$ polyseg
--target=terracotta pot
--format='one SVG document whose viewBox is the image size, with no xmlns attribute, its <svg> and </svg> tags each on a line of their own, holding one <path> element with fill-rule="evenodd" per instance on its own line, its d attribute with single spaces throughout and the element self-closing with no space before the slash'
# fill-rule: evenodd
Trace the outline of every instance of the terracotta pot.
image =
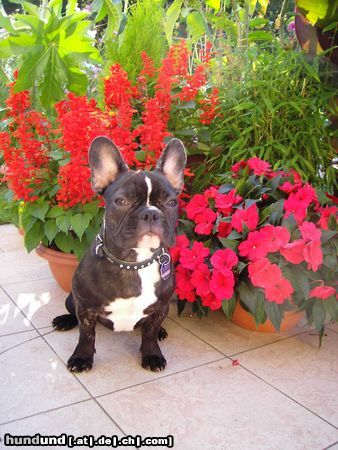
<svg viewBox="0 0 338 450">
<path fill-rule="evenodd" d="M 257 331 L 265 333 L 276 333 L 277 331 L 269 319 L 263 324 L 257 326 L 254 317 L 250 314 L 237 302 L 235 308 L 232 318 L 232 322 L 241 327 L 253 331 Z M 281 324 L 280 328 L 280 332 L 282 332 L 290 330 L 296 326 L 304 316 L 303 312 L 286 311 L 284 314 L 284 318 Z"/>
<path fill-rule="evenodd" d="M 67 292 L 71 292 L 72 281 L 73 275 L 79 263 L 78 259 L 75 255 L 55 250 L 45 247 L 42 243 L 36 248 L 36 253 L 41 257 L 47 260 L 51 271 L 55 279 L 61 288 Z"/>
</svg>

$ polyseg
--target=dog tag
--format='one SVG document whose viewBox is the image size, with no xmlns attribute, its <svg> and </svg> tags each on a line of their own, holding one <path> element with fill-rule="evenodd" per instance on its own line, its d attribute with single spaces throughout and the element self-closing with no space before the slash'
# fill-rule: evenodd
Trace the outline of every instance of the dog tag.
<svg viewBox="0 0 338 450">
<path fill-rule="evenodd" d="M 169 278 L 171 271 L 170 265 L 170 261 L 166 261 L 166 262 L 161 263 L 160 268 L 160 275 L 163 280 L 167 280 Z"/>
</svg>

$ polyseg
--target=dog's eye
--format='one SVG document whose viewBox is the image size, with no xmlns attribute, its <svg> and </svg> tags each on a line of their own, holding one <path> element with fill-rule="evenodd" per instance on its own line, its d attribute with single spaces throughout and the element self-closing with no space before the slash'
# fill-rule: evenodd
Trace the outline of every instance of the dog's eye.
<svg viewBox="0 0 338 450">
<path fill-rule="evenodd" d="M 175 207 L 177 205 L 177 201 L 176 199 L 172 199 L 168 201 L 167 204 L 169 207 Z"/>
<path fill-rule="evenodd" d="M 122 198 L 117 198 L 115 201 L 115 203 L 119 206 L 128 206 L 129 204 L 129 203 L 126 199 Z"/>
</svg>

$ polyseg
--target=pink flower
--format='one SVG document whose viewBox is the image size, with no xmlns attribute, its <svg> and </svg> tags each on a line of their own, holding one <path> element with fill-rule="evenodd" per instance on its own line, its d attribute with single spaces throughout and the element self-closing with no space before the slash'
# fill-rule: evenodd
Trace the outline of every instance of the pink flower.
<svg viewBox="0 0 338 450">
<path fill-rule="evenodd" d="M 265 296 L 268 301 L 277 303 L 278 304 L 283 304 L 286 300 L 291 298 L 292 293 L 294 292 L 294 288 L 288 280 L 282 277 L 275 281 L 273 285 L 266 287 L 265 292 Z"/>
<path fill-rule="evenodd" d="M 232 230 L 232 226 L 231 223 L 227 222 L 219 222 L 217 231 L 218 233 L 218 237 L 225 238 L 230 234 Z"/>
<path fill-rule="evenodd" d="M 265 175 L 271 171 L 271 165 L 265 161 L 260 159 L 256 157 L 252 157 L 254 158 L 250 158 L 247 162 L 249 167 L 253 172 L 256 175 Z"/>
<path fill-rule="evenodd" d="M 235 280 L 233 272 L 229 269 L 223 268 L 222 273 L 216 269 L 214 269 L 210 283 L 210 290 L 214 293 L 217 298 L 221 300 L 225 299 L 229 299 L 233 296 Z"/>
<path fill-rule="evenodd" d="M 209 283 L 210 279 L 210 271 L 207 265 L 203 263 L 197 266 L 194 271 L 191 277 L 191 284 L 196 288 L 196 292 L 199 296 L 203 296 L 208 294 L 210 291 Z"/>
<path fill-rule="evenodd" d="M 217 250 L 213 255 L 210 260 L 214 268 L 221 272 L 225 269 L 231 269 L 235 266 L 236 266 L 238 262 L 238 258 L 236 254 L 233 250 L 229 249 L 223 249 L 221 250 Z"/>
<path fill-rule="evenodd" d="M 192 198 L 188 204 L 187 203 L 186 210 L 188 219 L 194 220 L 196 215 L 201 213 L 205 210 L 204 209 L 208 207 L 208 201 L 206 197 L 201 194 L 197 194 L 192 197 Z"/>
<path fill-rule="evenodd" d="M 176 291 L 178 298 L 182 300 L 186 300 L 190 302 L 194 302 L 196 298 L 195 294 L 194 287 L 191 282 L 191 272 L 179 265 L 176 270 Z"/>
<path fill-rule="evenodd" d="M 304 261 L 303 251 L 304 251 L 305 246 L 305 242 L 303 239 L 299 239 L 284 245 L 280 250 L 281 255 L 289 262 L 293 263 L 294 264 L 299 264 Z"/>
<path fill-rule="evenodd" d="M 240 243 L 238 249 L 239 255 L 247 258 L 252 261 L 256 261 L 265 257 L 268 252 L 263 239 L 259 231 L 253 231 L 248 234 L 247 240 Z"/>
<path fill-rule="evenodd" d="M 199 234 L 207 235 L 211 233 L 213 229 L 213 225 L 217 217 L 216 213 L 209 208 L 204 208 L 201 213 L 196 214 L 194 220 L 197 225 L 195 228 L 195 232 Z"/>
<path fill-rule="evenodd" d="M 259 217 L 258 210 L 256 203 L 255 203 L 246 209 L 237 209 L 232 218 L 232 225 L 235 230 L 239 232 L 243 232 L 243 224 L 245 224 L 247 228 L 251 231 L 251 230 L 255 230 L 257 226 L 259 221 Z"/>
<path fill-rule="evenodd" d="M 272 264 L 266 257 L 255 262 L 249 263 L 248 268 L 249 276 L 251 281 L 253 285 L 257 287 L 266 288 L 274 286 L 276 280 L 282 279 L 282 273 L 280 268 L 276 264 Z"/>
<path fill-rule="evenodd" d="M 331 296 L 336 294 L 336 289 L 333 289 L 335 288 L 328 286 L 323 285 L 315 287 L 309 292 L 309 297 L 315 297 L 321 299 L 326 299 L 330 297 Z"/>
<path fill-rule="evenodd" d="M 306 242 L 311 241 L 316 241 L 316 240 L 320 241 L 321 237 L 321 232 L 316 226 L 314 223 L 304 221 L 302 225 L 299 226 L 300 231 L 303 238 Z"/>
<path fill-rule="evenodd" d="M 290 238 L 290 234 L 287 228 L 280 226 L 276 226 L 268 225 L 261 228 L 259 232 L 262 240 L 264 240 L 264 244 L 266 248 L 268 253 L 278 251 L 283 246 L 288 243 Z"/>
<path fill-rule="evenodd" d="M 320 207 L 319 210 L 320 214 L 320 218 L 318 222 L 318 224 L 322 229 L 327 230 L 328 230 L 328 223 L 331 216 L 335 217 L 337 223 L 338 219 L 338 208 L 335 206 L 327 206 L 325 207 Z"/>
<path fill-rule="evenodd" d="M 322 263 L 323 261 L 323 257 L 321 247 L 321 242 L 319 241 L 311 241 L 306 244 L 306 245 L 303 251 L 304 259 L 308 264 L 308 269 L 313 271 L 316 272 Z"/>
<path fill-rule="evenodd" d="M 205 258 L 209 255 L 210 251 L 208 248 L 204 247 L 203 243 L 195 241 L 191 249 L 185 248 L 181 250 L 180 262 L 183 268 L 193 270 L 200 264 L 203 263 Z"/>
<path fill-rule="evenodd" d="M 242 197 L 236 194 L 235 188 L 231 190 L 231 191 L 226 194 L 222 194 L 218 193 L 215 200 L 215 206 L 222 214 L 227 215 L 232 212 L 233 208 L 234 205 L 239 203 L 242 201 Z"/>
<path fill-rule="evenodd" d="M 245 161 L 239 161 L 239 162 L 235 164 L 231 167 L 231 171 L 235 174 L 236 174 L 241 170 L 247 167 L 247 162 Z"/>
<path fill-rule="evenodd" d="M 222 299 L 218 298 L 214 293 L 210 292 L 202 297 L 201 296 L 202 304 L 202 305 L 208 307 L 212 310 L 217 310 L 221 307 L 222 303 Z"/>
<path fill-rule="evenodd" d="M 287 219 L 292 213 L 294 217 L 298 224 L 302 223 L 306 217 L 307 213 L 307 204 L 305 204 L 302 200 L 298 199 L 295 193 L 291 193 L 284 203 L 285 216 Z"/>
</svg>

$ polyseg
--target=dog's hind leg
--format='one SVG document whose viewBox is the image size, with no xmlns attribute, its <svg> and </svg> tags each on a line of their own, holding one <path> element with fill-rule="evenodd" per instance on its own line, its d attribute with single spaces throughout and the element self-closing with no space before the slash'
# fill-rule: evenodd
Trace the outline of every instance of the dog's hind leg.
<svg viewBox="0 0 338 450">
<path fill-rule="evenodd" d="M 52 326 L 57 330 L 60 331 L 64 331 L 69 330 L 77 326 L 78 322 L 78 320 L 76 316 L 74 303 L 72 293 L 70 293 L 66 299 L 65 304 L 66 308 L 70 314 L 65 314 L 55 317 L 52 322 Z"/>
</svg>

